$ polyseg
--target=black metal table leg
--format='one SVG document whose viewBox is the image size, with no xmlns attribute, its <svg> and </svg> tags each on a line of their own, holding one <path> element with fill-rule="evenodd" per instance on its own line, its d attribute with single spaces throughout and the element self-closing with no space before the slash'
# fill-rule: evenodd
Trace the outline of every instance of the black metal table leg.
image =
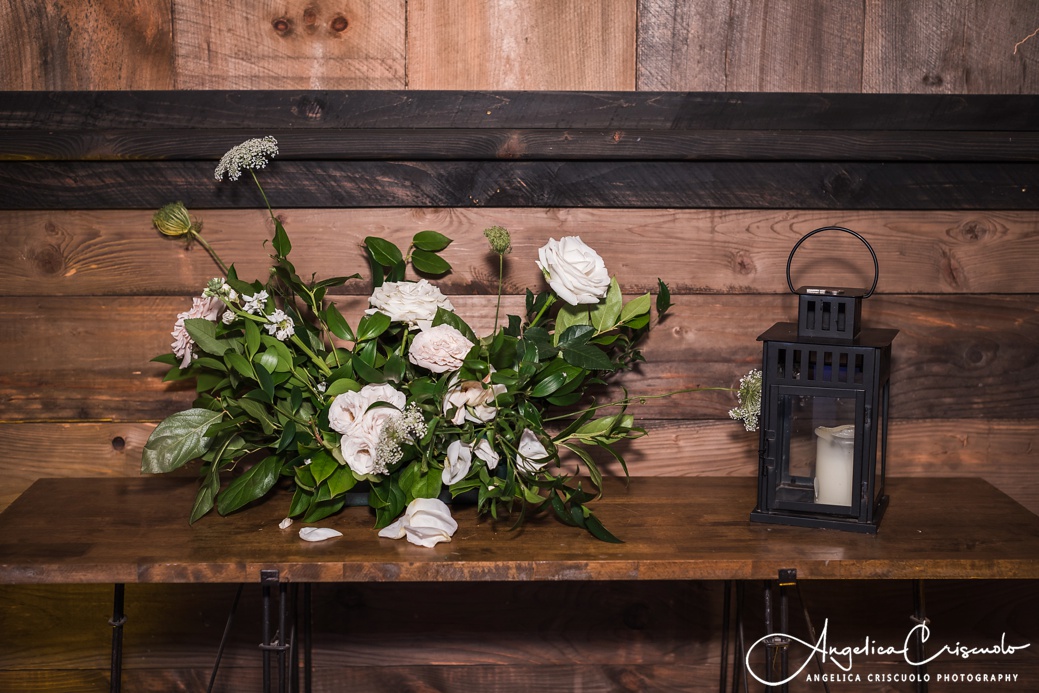
<svg viewBox="0 0 1039 693">
<path fill-rule="evenodd" d="M 303 645 L 304 667 L 304 693 L 312 693 L 312 683 L 311 679 L 312 667 L 312 618 L 311 595 L 311 583 L 304 583 L 303 590 Z"/>
<path fill-rule="evenodd" d="M 914 667 L 917 677 L 917 693 L 927 693 L 928 689 L 927 676 L 927 666 L 925 662 L 924 637 L 922 629 L 928 627 L 930 622 L 926 615 L 924 588 L 923 581 L 916 578 L 913 582 L 914 615 L 910 619 L 921 628 L 917 632 L 914 642 L 914 661 L 919 663 Z"/>
<path fill-rule="evenodd" d="M 113 614 L 109 622 L 113 629 L 111 651 L 110 680 L 110 693 L 118 693 L 121 689 L 122 653 L 123 633 L 123 627 L 126 621 L 124 610 L 124 601 L 125 585 L 117 582 L 114 586 L 113 609 Z"/>
<path fill-rule="evenodd" d="M 731 581 L 724 582 L 722 624 L 720 665 L 720 674 L 719 693 L 726 693 L 727 682 L 728 664 L 729 657 L 728 652 L 730 624 Z"/>
</svg>

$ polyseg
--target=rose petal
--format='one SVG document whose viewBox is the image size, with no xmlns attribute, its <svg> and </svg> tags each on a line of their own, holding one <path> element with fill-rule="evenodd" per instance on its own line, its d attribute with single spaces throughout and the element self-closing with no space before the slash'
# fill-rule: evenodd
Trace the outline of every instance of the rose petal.
<svg viewBox="0 0 1039 693">
<path fill-rule="evenodd" d="M 279 524 L 279 528 L 283 530 L 289 528 L 293 523 L 293 519 L 286 517 Z"/>
<path fill-rule="evenodd" d="M 305 527 L 300 529 L 299 534 L 300 538 L 305 541 L 314 542 L 326 540 L 332 538 L 343 536 L 341 532 L 331 528 L 313 527 Z"/>
<path fill-rule="evenodd" d="M 405 533 L 404 525 L 406 518 L 402 517 L 397 520 L 378 532 L 378 536 L 391 539 L 399 539 L 404 537 Z"/>
</svg>

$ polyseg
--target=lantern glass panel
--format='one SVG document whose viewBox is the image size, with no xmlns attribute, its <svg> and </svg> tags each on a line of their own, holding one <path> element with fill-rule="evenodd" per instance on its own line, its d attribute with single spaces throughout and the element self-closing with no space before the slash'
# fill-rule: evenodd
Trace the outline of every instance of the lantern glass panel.
<svg viewBox="0 0 1039 693">
<path fill-rule="evenodd" d="M 776 507 L 826 512 L 825 506 L 833 506 L 834 512 L 849 513 L 854 503 L 854 470 L 857 434 L 855 425 L 860 399 L 852 392 L 808 392 L 801 388 L 799 392 L 788 392 L 780 396 L 780 410 L 783 423 L 781 437 L 781 473 L 775 493 Z"/>
</svg>

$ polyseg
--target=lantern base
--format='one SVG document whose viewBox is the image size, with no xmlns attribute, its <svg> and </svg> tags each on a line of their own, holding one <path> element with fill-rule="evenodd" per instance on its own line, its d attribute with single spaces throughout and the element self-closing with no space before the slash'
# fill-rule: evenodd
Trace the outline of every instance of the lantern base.
<svg viewBox="0 0 1039 693">
<path fill-rule="evenodd" d="M 856 519 L 830 516 L 802 514 L 785 511 L 769 513 L 756 509 L 750 513 L 750 521 L 767 523 L 840 530 L 875 535 L 878 531 L 878 527 L 888 503 L 889 497 L 884 494 L 879 500 L 874 510 L 872 522 L 863 522 Z"/>
</svg>

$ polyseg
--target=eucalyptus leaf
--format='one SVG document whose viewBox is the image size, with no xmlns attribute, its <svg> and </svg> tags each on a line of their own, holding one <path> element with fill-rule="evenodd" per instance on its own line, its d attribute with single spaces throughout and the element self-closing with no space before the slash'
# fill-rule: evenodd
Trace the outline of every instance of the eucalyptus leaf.
<svg viewBox="0 0 1039 693">
<path fill-rule="evenodd" d="M 205 435 L 210 426 L 218 422 L 223 416 L 222 412 L 205 409 L 193 408 L 173 414 L 158 424 L 150 436 L 143 450 L 142 459 L 142 473 L 165 473 L 177 469 L 192 460 L 201 457 L 209 448 L 214 438 Z"/>
</svg>

